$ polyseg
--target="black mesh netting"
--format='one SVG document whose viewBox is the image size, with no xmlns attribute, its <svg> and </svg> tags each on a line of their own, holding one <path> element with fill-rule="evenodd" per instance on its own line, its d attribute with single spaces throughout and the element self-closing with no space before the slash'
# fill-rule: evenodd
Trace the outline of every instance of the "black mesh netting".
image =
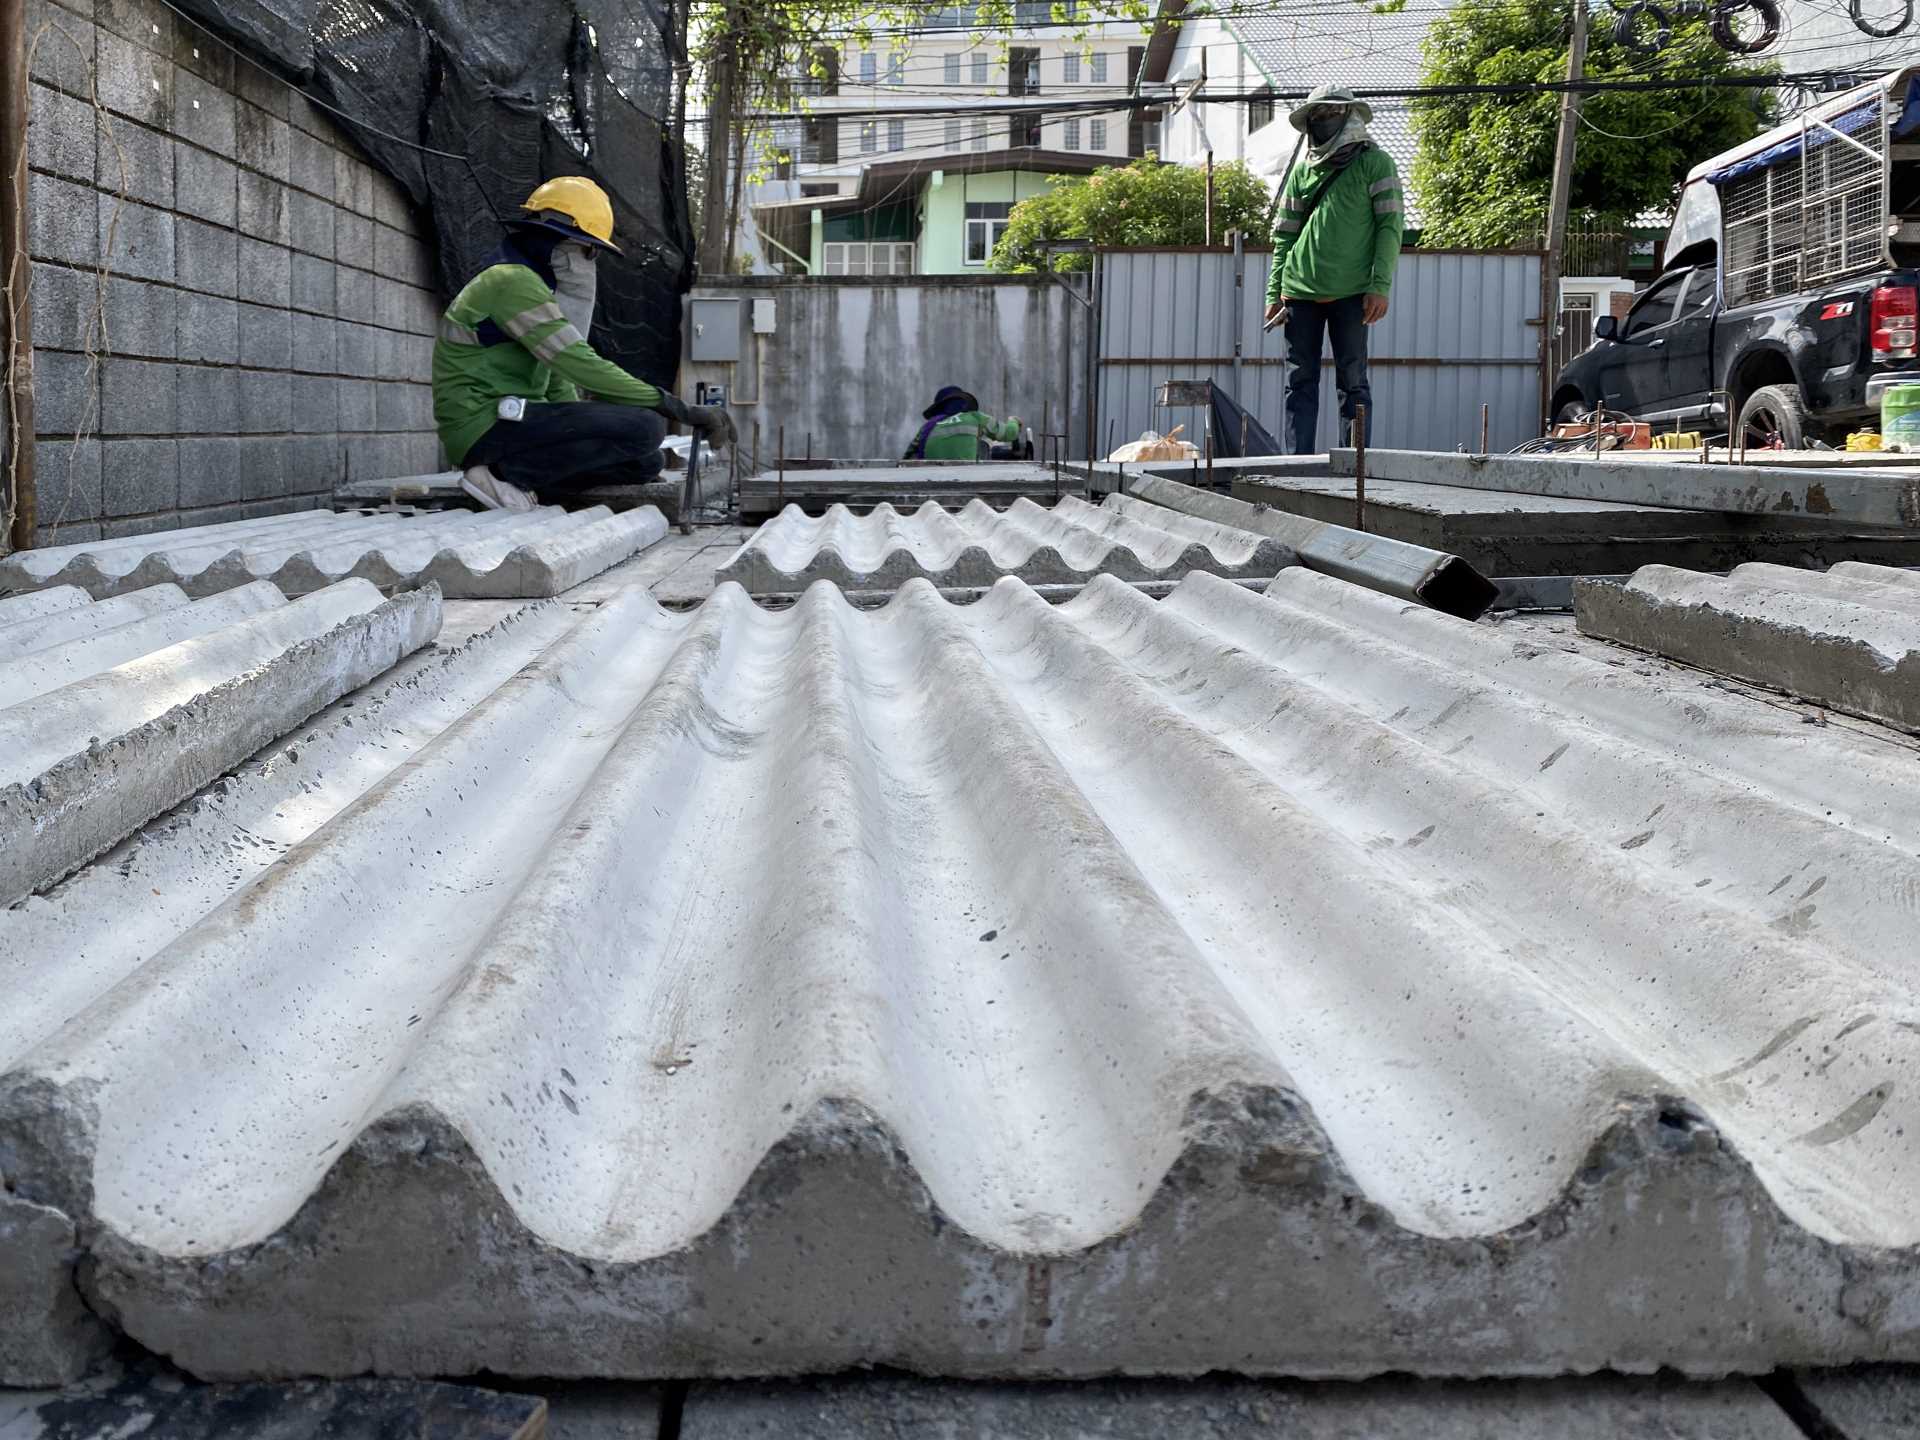
<svg viewBox="0 0 1920 1440">
<path fill-rule="evenodd" d="M 540 180 L 563 174 L 587 175 L 611 196 L 621 256 L 601 259 L 592 341 L 601 353 L 656 384 L 671 386 L 679 355 L 680 297 L 692 280 L 692 244 L 682 156 L 673 142 L 675 17 L 671 0 L 179 0 L 171 3 L 283 75 L 314 100 L 339 112 L 339 122 L 429 218 L 435 235 L 441 286 L 447 296 L 475 272 L 501 239 L 500 216 L 512 217 Z"/>
</svg>

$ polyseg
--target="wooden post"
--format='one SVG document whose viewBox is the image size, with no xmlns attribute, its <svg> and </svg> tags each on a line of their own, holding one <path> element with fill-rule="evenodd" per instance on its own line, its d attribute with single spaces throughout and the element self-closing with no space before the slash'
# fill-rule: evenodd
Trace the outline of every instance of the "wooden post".
<svg viewBox="0 0 1920 1440">
<path fill-rule="evenodd" d="M 1480 453 L 1484 456 L 1489 453 L 1490 441 L 1490 404 L 1483 402 L 1481 409 Z"/>
<path fill-rule="evenodd" d="M 0 280 L 5 284 L 4 351 L 0 351 L 8 451 L 8 482 L 3 490 L 12 511 L 10 545 L 17 550 L 32 548 L 37 523 L 31 281 L 27 212 L 29 202 L 27 148 L 29 92 L 25 0 L 0 0 L 0 64 L 5 83 L 0 85 L 0 265 Z"/>
</svg>

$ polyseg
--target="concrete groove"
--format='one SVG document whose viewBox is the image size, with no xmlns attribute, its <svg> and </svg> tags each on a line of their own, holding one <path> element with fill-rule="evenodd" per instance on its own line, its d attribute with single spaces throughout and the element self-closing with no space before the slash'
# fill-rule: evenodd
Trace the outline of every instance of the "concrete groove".
<svg viewBox="0 0 1920 1440">
<path fill-rule="evenodd" d="M 1687 682 L 1626 672 L 1294 569 L 1261 596 L 1203 574 L 1158 603 L 1105 576 L 1059 608 L 1012 580 L 965 608 L 910 583 L 885 611 L 855 612 L 827 585 L 778 614 L 723 586 L 698 613 L 669 614 L 642 592 L 539 614 L 471 647 L 459 693 L 399 698 L 276 766 L 256 823 L 215 807 L 0 919 L 0 961 L 22 1003 L 0 1023 L 0 1148 L 21 1198 L 81 1216 L 91 1282 L 129 1335 L 204 1375 L 387 1372 L 655 1376 L 813 1371 L 881 1361 L 954 1375 L 1243 1372 L 1324 1375 L 1746 1370 L 1915 1355 L 1914 1039 L 1920 1019 L 1894 938 L 1910 932 L 1920 822 L 1908 752 Z M 1832 1144 L 1803 1138 L 1852 1114 Z"/>
</svg>

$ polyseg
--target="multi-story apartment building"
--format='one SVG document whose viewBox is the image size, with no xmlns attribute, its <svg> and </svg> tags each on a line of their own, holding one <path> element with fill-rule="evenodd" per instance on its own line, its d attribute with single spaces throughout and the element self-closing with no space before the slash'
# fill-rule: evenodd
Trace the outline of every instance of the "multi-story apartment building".
<svg viewBox="0 0 1920 1440">
<path fill-rule="evenodd" d="M 850 43 L 822 56 L 823 76 L 808 76 L 796 85 L 802 118 L 776 121 L 759 142 L 758 172 L 773 177 L 751 188 L 750 205 L 766 259 L 776 268 L 820 274 L 941 274 L 984 270 L 1015 202 L 1043 192 L 1052 177 L 1078 175 L 1158 150 L 1158 117 L 1125 104 L 1147 51 L 1141 24 L 1105 19 L 1069 2 L 1058 19 L 1053 4 L 1019 0 L 1014 31 L 985 36 L 976 33 L 971 9 L 935 10 L 912 33 L 875 35 L 867 44 Z"/>
</svg>

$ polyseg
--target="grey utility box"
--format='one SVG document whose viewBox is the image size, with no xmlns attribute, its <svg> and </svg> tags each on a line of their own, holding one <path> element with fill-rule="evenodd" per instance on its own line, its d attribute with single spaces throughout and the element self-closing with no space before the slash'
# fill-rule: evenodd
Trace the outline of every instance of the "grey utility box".
<svg viewBox="0 0 1920 1440">
<path fill-rule="evenodd" d="M 695 362 L 738 362 L 741 356 L 740 319 L 741 300 L 735 298 L 696 298 L 691 300 L 689 322 L 690 345 L 689 358 Z"/>
</svg>

